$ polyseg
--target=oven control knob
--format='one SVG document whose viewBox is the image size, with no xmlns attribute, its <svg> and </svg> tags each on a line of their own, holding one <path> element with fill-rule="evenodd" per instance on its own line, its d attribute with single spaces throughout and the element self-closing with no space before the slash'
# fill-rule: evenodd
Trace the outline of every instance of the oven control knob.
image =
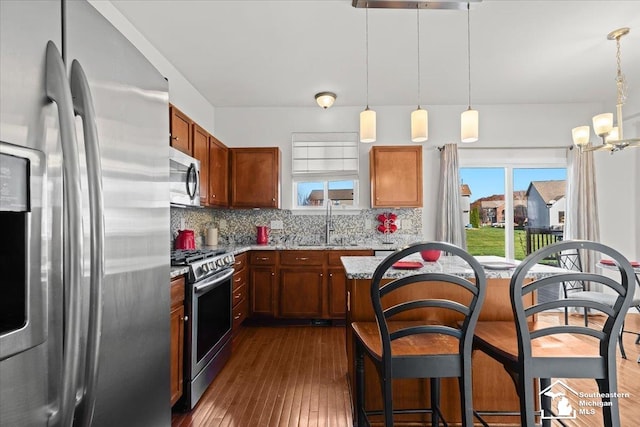
<svg viewBox="0 0 640 427">
<path fill-rule="evenodd" d="M 216 266 L 219 268 L 224 266 L 224 259 L 222 258 L 216 260 Z"/>
<path fill-rule="evenodd" d="M 204 263 L 200 268 L 200 270 L 204 273 L 206 273 L 208 271 L 208 267 L 206 263 Z"/>
<path fill-rule="evenodd" d="M 208 262 L 209 266 L 210 271 L 211 271 L 215 270 L 216 266 L 215 262 L 213 261 Z"/>
</svg>

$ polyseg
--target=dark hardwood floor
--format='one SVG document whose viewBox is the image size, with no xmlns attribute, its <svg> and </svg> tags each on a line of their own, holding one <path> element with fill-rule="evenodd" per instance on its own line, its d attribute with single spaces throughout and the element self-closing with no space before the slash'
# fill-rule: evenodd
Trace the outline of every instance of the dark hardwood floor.
<svg viewBox="0 0 640 427">
<path fill-rule="evenodd" d="M 346 427 L 352 425 L 350 398 L 346 376 L 347 368 L 346 363 L 344 327 L 293 326 L 289 327 L 244 327 L 230 361 L 204 395 L 194 410 L 189 413 L 173 413 L 172 427 L 299 427 Z M 619 392 L 631 394 L 629 398 L 619 399 L 623 427 L 640 426 L 640 366 L 636 361 L 640 354 L 640 345 L 635 344 L 636 335 L 624 334 L 628 360 L 618 357 Z M 581 416 L 570 426 L 583 427 L 602 425 L 601 409 L 595 408 L 595 415 Z M 597 390 L 594 382 L 590 380 L 568 380 L 567 384 L 579 392 L 592 392 Z M 626 329 L 640 332 L 640 315 L 630 313 L 627 317 Z M 571 315 L 571 322 L 582 322 L 582 317 Z"/>
</svg>

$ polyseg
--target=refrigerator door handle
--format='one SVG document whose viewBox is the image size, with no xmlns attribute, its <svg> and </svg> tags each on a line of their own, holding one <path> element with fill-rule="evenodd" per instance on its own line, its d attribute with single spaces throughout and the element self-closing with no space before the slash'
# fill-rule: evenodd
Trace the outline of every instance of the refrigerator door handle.
<svg viewBox="0 0 640 427">
<path fill-rule="evenodd" d="M 82 304 L 80 288 L 81 284 L 82 238 L 82 218 L 80 177 L 77 142 L 71 92 L 65 66 L 59 51 L 53 42 L 49 40 L 46 50 L 46 69 L 45 88 L 46 96 L 57 105 L 62 153 L 64 205 L 63 281 L 65 288 L 66 311 L 64 315 L 65 326 L 62 371 L 60 378 L 60 400 L 57 408 L 53 408 L 49 418 L 49 425 L 72 426 L 74 416 L 76 388 L 78 381 L 80 361 L 81 311 Z"/>
<path fill-rule="evenodd" d="M 83 399 L 81 410 L 78 416 L 77 426 L 90 426 L 94 413 L 99 365 L 99 358 L 102 328 L 105 236 L 101 157 L 94 106 L 90 88 L 85 74 L 80 63 L 74 59 L 71 65 L 70 84 L 75 114 L 82 118 L 86 157 L 90 215 L 90 277 L 88 329 L 85 362 L 84 390 L 81 399 Z"/>
</svg>

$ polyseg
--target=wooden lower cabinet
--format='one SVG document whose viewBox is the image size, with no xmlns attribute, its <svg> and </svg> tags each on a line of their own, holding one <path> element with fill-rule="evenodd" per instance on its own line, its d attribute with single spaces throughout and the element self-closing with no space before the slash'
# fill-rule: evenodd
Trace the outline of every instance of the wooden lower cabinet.
<svg viewBox="0 0 640 427">
<path fill-rule="evenodd" d="M 248 282 L 248 271 L 246 267 L 246 252 L 235 256 L 234 270 L 232 292 L 232 343 L 234 347 L 243 321 L 247 318 L 249 310 L 249 302 L 248 291 L 249 287 Z"/>
<path fill-rule="evenodd" d="M 328 316 L 332 319 L 345 319 L 347 307 L 346 290 L 346 284 L 347 280 L 344 268 L 340 259 L 343 256 L 373 256 L 373 250 L 333 250 L 328 252 L 328 275 L 327 279 L 328 285 Z"/>
<path fill-rule="evenodd" d="M 315 319 L 324 317 L 323 316 L 324 271 L 322 267 L 311 267 L 307 268 L 293 267 L 281 267 L 279 274 L 279 316 L 287 318 L 299 318 L 303 319 L 308 318 Z"/>
<path fill-rule="evenodd" d="M 252 251 L 249 255 L 249 259 L 250 313 L 252 317 L 264 317 L 271 318 L 276 316 L 277 310 L 277 275 L 278 251 Z"/>
<path fill-rule="evenodd" d="M 185 281 L 183 276 L 171 280 L 170 287 L 171 291 L 170 326 L 170 386 L 171 406 L 183 395 L 183 357 L 184 335 L 184 303 Z"/>
<path fill-rule="evenodd" d="M 346 311 L 346 277 L 340 260 L 340 256 L 372 256 L 374 251 L 368 250 L 292 250 L 272 251 L 264 250 L 262 251 L 251 251 L 249 255 L 249 288 L 250 314 L 251 318 L 293 319 L 344 320 Z"/>
<path fill-rule="evenodd" d="M 344 319 L 346 314 L 346 276 L 343 268 L 335 267 L 328 269 L 328 313 L 330 318 L 340 318 Z"/>
</svg>

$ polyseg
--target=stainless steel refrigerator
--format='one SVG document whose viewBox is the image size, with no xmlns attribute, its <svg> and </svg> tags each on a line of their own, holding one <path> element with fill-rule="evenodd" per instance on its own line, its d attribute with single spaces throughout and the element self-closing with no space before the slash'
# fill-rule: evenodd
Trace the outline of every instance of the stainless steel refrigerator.
<svg viewBox="0 0 640 427">
<path fill-rule="evenodd" d="M 170 426 L 169 216 L 168 109 L 167 82 L 142 54 L 87 2 L 51 0 L 22 1 L 0 0 L 0 287 L 0 426 Z"/>
</svg>

